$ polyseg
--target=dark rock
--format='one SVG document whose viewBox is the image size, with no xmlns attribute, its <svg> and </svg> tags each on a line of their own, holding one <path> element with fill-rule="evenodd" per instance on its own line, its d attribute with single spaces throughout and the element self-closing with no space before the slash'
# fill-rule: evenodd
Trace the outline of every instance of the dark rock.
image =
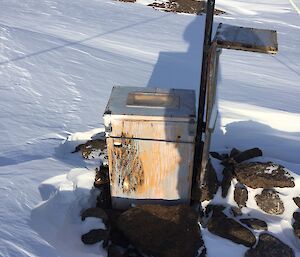
<svg viewBox="0 0 300 257">
<path fill-rule="evenodd" d="M 209 204 L 209 206 L 208 204 L 204 210 L 202 210 L 202 215 L 199 220 L 202 227 L 206 228 L 207 226 L 207 224 L 212 215 L 213 212 L 218 213 L 223 213 L 223 209 L 224 211 L 226 208 L 225 206 L 221 205 L 217 205 Z"/>
<path fill-rule="evenodd" d="M 118 226 L 111 226 L 110 231 L 110 238 L 111 242 L 112 242 L 117 245 L 125 248 L 129 246 L 127 245 L 130 245 L 130 243 L 126 236 L 116 227 Z"/>
<path fill-rule="evenodd" d="M 221 160 L 228 159 L 229 158 L 228 154 L 220 154 L 216 152 L 210 152 L 210 154 L 213 158 L 223 161 Z"/>
<path fill-rule="evenodd" d="M 115 222 L 124 211 L 122 210 L 112 209 L 109 209 L 105 210 L 105 211 L 109 219 L 109 221 L 113 223 L 114 222 Z"/>
<path fill-rule="evenodd" d="M 109 182 L 109 167 L 105 165 L 101 165 L 100 167 L 95 169 L 96 173 L 94 185 L 97 188 L 101 188 L 102 185 L 110 183 Z"/>
<path fill-rule="evenodd" d="M 233 206 L 232 208 L 231 206 L 231 212 L 234 217 L 241 216 L 242 214 L 242 212 L 240 208 L 238 207 Z"/>
<path fill-rule="evenodd" d="M 241 151 L 235 148 L 233 148 L 230 153 L 229 157 L 232 158 L 233 158 L 241 153 Z"/>
<path fill-rule="evenodd" d="M 207 217 L 212 215 L 213 211 L 214 212 L 216 216 L 217 213 L 223 213 L 223 209 L 224 210 L 227 208 L 223 205 L 216 205 L 210 204 L 206 206 L 205 212 L 205 216 L 207 216 Z"/>
<path fill-rule="evenodd" d="M 104 223 L 106 223 L 108 219 L 108 217 L 106 213 L 103 209 L 95 207 L 96 208 L 92 208 L 86 209 L 86 210 L 82 212 L 81 216 L 82 220 L 85 220 L 85 218 L 90 217 L 94 217 L 102 219 Z"/>
<path fill-rule="evenodd" d="M 295 220 L 300 222 L 300 213 L 298 212 L 294 212 L 293 215 L 293 217 Z"/>
<path fill-rule="evenodd" d="M 292 226 L 295 234 L 300 240 L 300 222 L 294 222 Z"/>
<path fill-rule="evenodd" d="M 245 151 L 241 152 L 238 154 L 234 156 L 234 161 L 235 159 L 236 163 L 240 163 L 247 160 L 257 157 L 262 156 L 262 151 L 258 148 L 251 148 L 253 149 L 249 149 Z"/>
<path fill-rule="evenodd" d="M 189 0 L 170 0 L 166 1 L 159 2 L 155 1 L 152 1 L 154 2 L 147 5 L 150 6 L 154 8 L 155 9 L 163 10 L 167 12 L 185 13 L 194 14 L 200 15 L 204 13 L 206 9 L 205 2 L 201 1 Z M 221 10 L 215 8 L 214 11 L 214 15 L 218 15 L 226 13 L 225 12 Z M 120 1 L 124 1 L 124 0 L 120 0 Z M 125 1 L 129 1 L 127 0 L 125 0 Z"/>
<path fill-rule="evenodd" d="M 238 181 L 252 188 L 269 188 L 278 187 L 282 188 L 287 187 L 295 187 L 294 179 L 284 168 L 283 166 L 273 163 L 269 162 L 265 163 L 254 162 L 252 163 L 245 163 L 236 165 L 234 171 Z"/>
<path fill-rule="evenodd" d="M 104 151 L 106 148 L 106 143 L 105 136 L 102 138 L 98 138 L 90 140 L 83 144 L 78 145 L 72 153 L 81 152 L 83 158 L 87 159 L 91 159 L 93 158 L 92 153 L 98 151 Z"/>
<path fill-rule="evenodd" d="M 284 205 L 282 201 L 276 191 L 272 189 L 264 189 L 260 195 L 259 194 L 255 196 L 255 199 L 258 206 L 265 212 L 269 214 L 275 215 L 279 215 L 283 213 L 285 209 L 284 210 Z"/>
<path fill-rule="evenodd" d="M 138 252 L 135 248 L 128 248 L 125 252 L 123 256 L 124 257 L 143 257 L 143 255 Z"/>
<path fill-rule="evenodd" d="M 108 248 L 108 257 L 123 257 L 123 253 L 121 252 L 123 252 L 121 248 L 117 246 L 112 244 L 112 246 L 111 244 Z"/>
<path fill-rule="evenodd" d="M 300 224 L 298 223 L 294 223 L 293 226 L 294 232 L 296 236 L 300 239 Z"/>
<path fill-rule="evenodd" d="M 227 167 L 231 165 L 235 165 L 242 162 L 250 159 L 255 157 L 262 156 L 262 151 L 258 148 L 254 148 L 241 152 L 238 150 L 234 148 L 233 148 L 230 154 L 229 158 L 221 160 L 223 161 L 220 163 L 226 167 Z"/>
<path fill-rule="evenodd" d="M 102 186 L 97 186 L 99 190 L 99 195 L 97 197 L 97 207 L 105 209 L 105 210 L 110 209 L 111 209 L 111 201 L 110 184 L 108 183 L 104 184 L 100 185 Z"/>
<path fill-rule="evenodd" d="M 219 186 L 219 183 L 217 177 L 216 172 L 213 166 L 212 165 L 210 160 L 209 160 L 206 167 L 203 181 L 203 185 L 201 187 L 201 196 L 200 201 L 210 200 L 213 199 L 213 198 L 217 191 Z"/>
<path fill-rule="evenodd" d="M 245 207 L 246 207 L 246 203 L 248 199 L 248 191 L 244 186 L 240 186 L 238 184 L 235 188 L 234 193 L 234 199 L 237 204 L 240 208 Z"/>
<path fill-rule="evenodd" d="M 213 213 L 215 215 L 219 213 L 219 214 L 223 215 L 223 211 L 227 208 L 226 207 L 222 205 L 216 205 L 211 204 L 207 205 L 203 214 L 200 220 L 202 227 L 206 228 L 207 226 L 207 224 Z"/>
<path fill-rule="evenodd" d="M 300 197 L 294 197 L 293 199 L 295 203 L 298 207 L 299 209 L 300 207 Z"/>
<path fill-rule="evenodd" d="M 233 173 L 233 166 L 227 166 L 229 167 L 225 167 L 223 171 L 223 178 L 221 183 L 222 193 L 222 197 L 225 198 L 226 198 L 229 189 L 231 185 L 231 181 L 234 176 Z"/>
<path fill-rule="evenodd" d="M 100 193 L 99 194 L 97 198 L 97 207 L 99 207 L 105 209 L 110 209 L 111 207 L 111 197 L 109 179 L 109 170 L 108 166 L 102 165 L 101 164 L 99 168 L 100 169 L 96 168 L 96 174 L 94 183 L 94 187 L 98 188 Z"/>
<path fill-rule="evenodd" d="M 124 248 L 126 248 L 128 247 L 130 243 L 129 241 L 120 230 L 117 225 L 117 221 L 119 217 L 123 212 L 123 211 L 116 210 L 112 209 L 107 209 L 106 212 L 109 218 L 109 223 L 110 239 L 112 243 L 118 246 L 120 246 Z"/>
<path fill-rule="evenodd" d="M 221 237 L 228 239 L 234 242 L 235 243 L 244 245 L 248 247 L 252 247 L 255 243 L 256 239 L 252 232 L 238 222 L 233 219 L 228 217 L 222 212 L 215 210 L 214 210 L 210 219 L 208 222 L 207 227 L 210 232 Z"/>
<path fill-rule="evenodd" d="M 266 222 L 262 220 L 255 218 L 247 218 L 245 219 L 240 219 L 240 222 L 244 224 L 250 228 L 256 230 L 268 230 L 268 227 Z"/>
<path fill-rule="evenodd" d="M 188 206 L 181 205 L 175 206 L 147 205 L 140 205 L 124 212 L 117 221 L 118 227 L 136 248 L 145 254 L 158 257 L 175 257 L 196 256 L 198 249 L 204 245 L 202 240 L 198 223 L 198 216 L 194 209 Z"/>
<path fill-rule="evenodd" d="M 109 232 L 107 230 L 99 229 L 94 229 L 87 233 L 83 235 L 82 235 L 81 239 L 84 244 L 94 244 L 98 242 L 107 240 L 108 236 L 109 236 Z"/>
<path fill-rule="evenodd" d="M 233 157 L 228 157 L 228 158 L 221 161 L 221 164 L 225 167 L 231 167 L 237 164 L 236 163 L 236 162 Z"/>
<path fill-rule="evenodd" d="M 295 254 L 292 248 L 291 248 L 275 237 L 271 235 L 266 233 L 261 233 L 263 234 L 260 234 L 258 243 L 256 247 L 248 250 L 245 254 L 245 257 L 293 257 L 296 255 Z"/>
<path fill-rule="evenodd" d="M 295 235 L 299 238 L 300 238 L 300 213 L 298 212 L 294 212 L 293 215 L 294 220 L 295 220 L 292 226 L 294 230 Z"/>
</svg>

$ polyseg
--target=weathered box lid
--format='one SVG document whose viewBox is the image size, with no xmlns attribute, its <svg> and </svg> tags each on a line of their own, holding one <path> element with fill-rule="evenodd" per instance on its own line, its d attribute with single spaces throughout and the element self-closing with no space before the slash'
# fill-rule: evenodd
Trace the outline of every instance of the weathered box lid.
<svg viewBox="0 0 300 257">
<path fill-rule="evenodd" d="M 106 115 L 117 116 L 121 115 L 132 116 L 143 116 L 160 118 L 195 118 L 195 90 L 177 89 L 162 89 L 156 88 L 134 87 L 117 87 L 113 87 L 109 101 L 105 110 L 104 116 Z"/>
</svg>

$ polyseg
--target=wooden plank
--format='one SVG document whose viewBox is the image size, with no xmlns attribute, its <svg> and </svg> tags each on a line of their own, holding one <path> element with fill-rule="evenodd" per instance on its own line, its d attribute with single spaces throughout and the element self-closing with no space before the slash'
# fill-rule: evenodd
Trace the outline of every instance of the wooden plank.
<svg viewBox="0 0 300 257">
<path fill-rule="evenodd" d="M 217 43 L 214 41 L 211 45 L 209 49 L 208 56 L 207 76 L 206 87 L 207 88 L 206 95 L 206 105 L 205 128 L 204 135 L 205 133 L 204 141 L 202 147 L 202 154 L 201 163 L 198 163 L 199 167 L 199 171 L 196 175 L 196 183 L 192 189 L 192 198 L 195 202 L 200 200 L 201 190 L 205 183 L 204 178 L 209 170 L 207 170 L 207 165 L 209 158 L 209 151 L 211 139 L 211 134 L 213 131 L 213 126 L 211 126 L 211 121 L 212 115 L 217 115 L 213 112 L 213 108 L 216 103 L 216 89 L 217 83 L 218 65 L 218 61 L 221 50 L 217 47 Z"/>
<path fill-rule="evenodd" d="M 195 119 L 195 116 L 179 117 L 173 117 L 161 116 L 157 116 L 137 115 L 116 115 L 104 114 L 103 117 L 105 126 L 110 123 L 112 119 L 118 120 L 117 119 L 121 120 L 123 119 L 135 121 L 135 120 L 140 121 L 153 121 L 172 122 L 189 122 L 190 119 Z"/>
<path fill-rule="evenodd" d="M 200 175 L 200 167 L 202 162 L 203 152 L 203 134 L 205 109 L 206 92 L 207 88 L 208 70 L 209 62 L 208 57 L 209 53 L 209 49 L 212 43 L 212 33 L 214 12 L 215 4 L 215 0 L 207 0 L 206 4 L 206 14 L 205 29 L 203 45 L 202 65 L 201 70 L 201 78 L 199 92 L 198 107 L 197 116 L 198 120 L 197 121 L 195 143 L 195 148 L 193 166 L 193 174 L 192 185 L 193 189 L 199 188 L 198 179 Z"/>
<path fill-rule="evenodd" d="M 119 137 L 140 139 L 157 140 L 164 140 L 170 142 L 185 142 L 193 143 L 195 134 L 195 119 L 190 119 L 189 121 L 181 122 L 175 122 L 144 120 L 126 119 L 130 116 L 123 116 L 123 119 L 111 119 L 111 127 L 113 128 L 110 134 L 110 137 Z"/>
<path fill-rule="evenodd" d="M 191 190 L 192 168 L 194 144 L 181 144 L 158 141 L 152 141 L 128 139 L 121 139 L 107 138 L 111 194 L 113 207 L 119 209 L 126 209 L 133 203 L 137 203 L 141 200 L 145 203 L 150 203 L 154 200 L 158 201 L 163 204 L 167 201 L 175 201 L 181 203 L 189 203 Z"/>
<path fill-rule="evenodd" d="M 264 53 L 276 54 L 278 51 L 277 32 L 273 30 L 260 29 L 234 26 L 220 23 L 218 27 L 216 35 L 214 41 L 218 43 L 218 47 L 222 48 L 238 50 L 257 52 Z"/>
<path fill-rule="evenodd" d="M 201 165 L 201 171 L 200 173 L 201 175 L 199 184 L 202 185 L 204 181 L 204 176 L 207 171 L 206 169 L 209 156 L 209 151 L 211 139 L 211 133 L 213 132 L 210 128 L 210 121 L 213 107 L 215 103 L 216 99 L 216 92 L 218 65 L 218 56 L 219 54 L 217 48 L 217 43 L 213 42 L 210 48 L 209 54 L 208 59 L 209 57 L 208 75 L 207 86 L 206 112 L 206 117 L 205 138 L 203 148 L 203 155 Z"/>
</svg>

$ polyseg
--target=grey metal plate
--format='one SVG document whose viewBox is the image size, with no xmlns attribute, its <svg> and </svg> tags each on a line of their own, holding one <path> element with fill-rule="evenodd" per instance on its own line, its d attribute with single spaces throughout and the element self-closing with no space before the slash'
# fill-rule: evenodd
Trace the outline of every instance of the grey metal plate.
<svg viewBox="0 0 300 257">
<path fill-rule="evenodd" d="M 183 118 L 188 117 L 195 117 L 195 90 L 177 89 L 162 89 L 156 88 L 134 87 L 113 87 L 110 98 L 105 111 L 105 114 L 118 115 L 127 115 L 148 116 L 171 117 L 179 117 Z"/>
<path fill-rule="evenodd" d="M 214 40 L 218 43 L 218 47 L 230 49 L 249 51 L 274 54 L 278 52 L 277 32 L 273 30 L 261 29 L 242 27 L 225 24 L 220 23 Z"/>
</svg>

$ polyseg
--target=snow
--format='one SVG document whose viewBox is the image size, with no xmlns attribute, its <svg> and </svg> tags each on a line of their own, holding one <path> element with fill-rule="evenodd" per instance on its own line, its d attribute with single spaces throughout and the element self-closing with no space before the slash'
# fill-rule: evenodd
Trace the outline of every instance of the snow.
<svg viewBox="0 0 300 257">
<path fill-rule="evenodd" d="M 101 220 L 96 218 L 88 218 L 82 221 L 80 215 L 81 211 L 95 205 L 96 201 L 97 192 L 91 189 L 93 185 L 95 175 L 94 171 L 80 168 L 74 168 L 66 175 L 59 175 L 43 182 L 40 186 L 39 189 L 44 201 L 36 206 L 32 211 L 30 225 L 49 243 L 54 246 L 59 252 L 63 252 L 65 256 L 69 256 L 73 255 L 78 256 L 94 256 L 101 253 L 105 256 L 105 252 L 102 248 L 99 243 L 90 248 L 84 245 L 81 241 L 81 235 L 87 233 L 92 229 L 106 228 Z"/>
<path fill-rule="evenodd" d="M 264 173 L 267 174 L 271 174 L 278 169 L 279 166 L 277 165 L 270 165 L 272 166 L 268 166 L 266 169 L 265 171 L 264 169 Z"/>
<path fill-rule="evenodd" d="M 0 121 L 0 197 L 0 252 L 3 257 L 40 256 L 46 257 L 107 256 L 101 245 L 86 246 L 81 243 L 80 236 L 91 229 L 104 227 L 99 219 L 88 219 L 82 222 L 79 215 L 81 211 L 95 202 L 96 193 L 91 188 L 97 160 L 85 161 L 78 155 L 70 153 L 75 146 L 102 132 L 102 116 L 112 87 L 116 85 L 195 89 L 198 94 L 199 75 L 201 63 L 204 16 L 181 15 L 157 11 L 145 6 L 148 0 L 143 0 L 141 4 L 122 3 L 110 0 L 40 0 L 1 0 L 0 16 Z M 278 190 L 287 207 L 282 217 L 269 217 L 270 231 L 287 243 L 300 255 L 299 240 L 292 235 L 291 224 L 292 214 L 297 208 L 292 202 L 292 197 L 299 195 L 300 153 L 300 90 L 299 86 L 300 72 L 299 59 L 300 31 L 300 16 L 288 0 L 217 0 L 216 8 L 225 10 L 228 14 L 215 18 L 215 25 L 220 22 L 243 26 L 278 30 L 279 53 L 273 56 L 251 53 L 223 50 L 220 60 L 218 103 L 219 116 L 212 141 L 212 150 L 224 152 L 233 147 L 244 149 L 260 146 L 265 156 L 257 160 L 275 162 L 294 172 L 296 188 Z M 227 256 L 243 256 L 246 248 L 215 236 L 203 228 L 203 236 L 208 248 L 208 257 Z M 248 202 L 247 212 L 256 217 L 262 217 L 262 212 L 256 210 L 255 202 Z M 234 205 L 231 197 L 234 180 L 226 202 Z M 219 192 L 214 202 L 223 202 Z M 299 0 L 293 3 L 300 6 Z"/>
</svg>

